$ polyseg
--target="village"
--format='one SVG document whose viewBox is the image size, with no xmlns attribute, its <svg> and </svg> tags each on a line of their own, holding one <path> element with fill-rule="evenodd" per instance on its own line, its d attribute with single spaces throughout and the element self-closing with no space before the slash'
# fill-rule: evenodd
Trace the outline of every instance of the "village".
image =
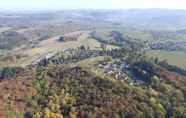
<svg viewBox="0 0 186 118">
<path fill-rule="evenodd" d="M 69 49 L 71 48 L 61 51 L 48 53 L 48 54 L 44 56 L 37 59 L 38 60 L 33 61 L 32 66 L 36 66 L 34 67 L 41 66 L 48 66 L 46 65 L 50 63 L 61 64 L 66 64 L 74 62 L 77 62 L 84 59 L 96 57 L 101 56 L 106 56 L 107 54 L 101 50 L 90 50 L 88 47 L 82 46 L 76 49 Z M 125 60 L 117 59 L 113 59 L 113 61 L 104 60 L 100 61 L 99 60 L 96 66 L 95 64 L 95 67 L 103 70 L 105 74 L 117 80 L 120 80 L 121 82 L 125 82 L 132 86 L 139 86 L 144 84 L 144 82 L 139 78 L 134 75 L 131 68 L 130 64 Z M 64 56 L 65 55 L 67 56 Z"/>
<path fill-rule="evenodd" d="M 116 60 L 115 62 L 101 61 L 99 62 L 97 66 L 105 71 L 103 72 L 105 73 L 109 76 L 111 76 L 115 78 L 116 80 L 120 80 L 121 82 L 125 82 L 132 86 L 138 86 L 144 84 L 144 82 L 138 78 L 133 75 L 131 71 L 130 66 L 126 61 Z"/>
</svg>

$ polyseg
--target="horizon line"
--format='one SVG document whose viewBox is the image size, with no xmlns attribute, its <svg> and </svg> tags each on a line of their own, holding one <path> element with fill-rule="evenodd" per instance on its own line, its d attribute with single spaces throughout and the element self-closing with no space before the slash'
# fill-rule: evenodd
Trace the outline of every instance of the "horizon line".
<svg viewBox="0 0 186 118">
<path fill-rule="evenodd" d="M 14 12 L 12 13 L 18 12 L 22 13 L 27 12 L 47 12 L 51 11 L 49 12 L 63 11 L 78 10 L 147 10 L 149 9 L 154 10 L 152 9 L 156 10 L 154 9 L 165 10 L 179 10 L 186 11 L 186 9 L 179 8 L 181 9 L 175 8 L 72 8 L 56 9 L 50 8 L 48 9 L 0 9 L 0 12 L 7 12 L 5 13 Z"/>
</svg>

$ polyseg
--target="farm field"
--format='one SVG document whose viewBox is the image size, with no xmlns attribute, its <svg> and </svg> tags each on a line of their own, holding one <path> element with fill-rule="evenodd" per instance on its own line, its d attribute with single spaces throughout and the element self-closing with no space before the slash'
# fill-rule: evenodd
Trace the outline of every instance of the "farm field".
<svg viewBox="0 0 186 118">
<path fill-rule="evenodd" d="M 167 60 L 167 61 L 169 64 L 177 66 L 181 68 L 186 69 L 186 53 L 177 51 L 172 51 L 172 52 L 160 50 L 149 50 L 151 51 L 147 51 L 147 55 L 151 57 L 158 57 L 160 61 L 161 59 L 161 61 L 163 60 Z"/>
</svg>

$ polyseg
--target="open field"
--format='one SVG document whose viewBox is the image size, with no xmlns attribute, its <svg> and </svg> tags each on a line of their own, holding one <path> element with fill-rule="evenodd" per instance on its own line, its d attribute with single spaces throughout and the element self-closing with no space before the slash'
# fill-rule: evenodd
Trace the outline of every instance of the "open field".
<svg viewBox="0 0 186 118">
<path fill-rule="evenodd" d="M 100 49 L 100 42 L 99 42 L 96 40 L 88 37 L 88 35 L 85 31 L 81 36 L 78 37 L 77 41 L 73 41 L 61 42 L 57 41 L 57 40 L 60 36 L 53 37 L 48 39 L 49 40 L 45 40 L 41 42 L 40 42 L 39 46 L 36 48 L 26 50 L 23 52 L 32 56 L 35 55 L 40 55 L 55 51 L 61 51 L 65 50 L 69 48 L 76 48 L 81 46 L 82 45 L 91 47 L 89 48 L 92 49 Z M 115 48 L 114 46 L 108 45 L 108 48 Z"/>
<path fill-rule="evenodd" d="M 166 59 L 169 64 L 177 66 L 181 68 L 186 69 L 186 53 L 177 51 L 171 51 L 173 52 L 158 50 L 150 50 L 152 51 L 147 51 L 147 55 L 151 57 L 158 57 L 160 61 L 161 60 L 165 60 Z"/>
</svg>

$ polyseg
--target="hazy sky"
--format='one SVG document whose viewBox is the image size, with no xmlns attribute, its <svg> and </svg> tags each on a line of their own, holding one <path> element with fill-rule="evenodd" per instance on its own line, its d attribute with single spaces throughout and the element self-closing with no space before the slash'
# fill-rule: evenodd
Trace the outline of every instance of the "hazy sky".
<svg viewBox="0 0 186 118">
<path fill-rule="evenodd" d="M 0 0 L 0 10 L 5 10 L 9 9 L 14 10 L 14 9 L 21 10 L 32 10 L 53 9 L 72 9 L 85 8 L 104 9 L 121 9 L 140 8 L 159 8 L 178 9 L 186 9 L 186 0 Z"/>
</svg>

